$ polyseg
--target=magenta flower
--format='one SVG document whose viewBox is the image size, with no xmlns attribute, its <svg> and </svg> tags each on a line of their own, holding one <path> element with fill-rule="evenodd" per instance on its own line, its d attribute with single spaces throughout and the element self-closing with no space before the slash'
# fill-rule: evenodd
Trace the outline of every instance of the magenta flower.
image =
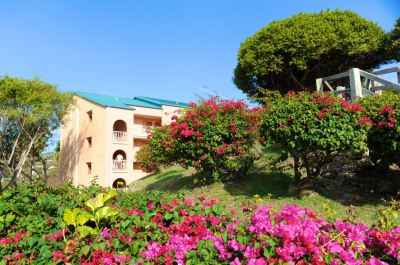
<svg viewBox="0 0 400 265">
<path fill-rule="evenodd" d="M 107 239 L 111 238 L 111 236 L 109 232 L 109 230 L 106 226 L 103 231 L 100 233 L 100 237 Z"/>
</svg>

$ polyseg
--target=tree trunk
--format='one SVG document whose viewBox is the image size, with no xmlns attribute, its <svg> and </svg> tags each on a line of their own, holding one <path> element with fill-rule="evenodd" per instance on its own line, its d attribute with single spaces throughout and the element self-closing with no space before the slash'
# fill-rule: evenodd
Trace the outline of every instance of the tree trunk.
<svg viewBox="0 0 400 265">
<path fill-rule="evenodd" d="M 46 185 L 47 183 L 48 178 L 47 169 L 47 163 L 45 158 L 43 158 L 40 154 L 38 155 L 42 163 L 43 169 L 43 180 Z"/>
<path fill-rule="evenodd" d="M 294 156 L 294 184 L 297 185 L 300 183 L 301 175 L 299 162 L 300 162 L 298 157 L 296 156 Z"/>
<path fill-rule="evenodd" d="M 305 88 L 295 76 L 292 71 L 288 71 L 289 75 L 292 79 L 301 89 L 301 90 L 305 90 Z"/>
<path fill-rule="evenodd" d="M 34 159 L 34 155 L 35 154 L 31 153 L 31 162 L 30 167 L 29 178 L 29 182 L 31 186 L 33 183 L 33 172 L 35 160 Z"/>
<path fill-rule="evenodd" d="M 19 179 L 21 175 L 23 167 L 35 141 L 36 141 L 39 135 L 35 133 L 34 137 L 31 138 L 30 142 L 23 152 L 22 152 L 17 165 L 13 170 L 12 174 L 11 179 L 6 188 L 13 187 L 17 184 L 16 183 L 17 179 Z"/>
</svg>

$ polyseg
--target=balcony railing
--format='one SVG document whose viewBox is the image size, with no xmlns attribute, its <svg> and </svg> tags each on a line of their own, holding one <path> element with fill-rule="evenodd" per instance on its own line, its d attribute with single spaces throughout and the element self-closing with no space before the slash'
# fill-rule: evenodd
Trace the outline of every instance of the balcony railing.
<svg viewBox="0 0 400 265">
<path fill-rule="evenodd" d="M 128 139 L 127 134 L 127 132 L 123 131 L 113 131 L 113 142 L 126 143 Z"/>
<path fill-rule="evenodd" d="M 112 171 L 115 172 L 126 172 L 127 170 L 127 161 L 125 160 L 113 160 L 113 166 Z"/>
<path fill-rule="evenodd" d="M 136 136 L 144 138 L 147 138 L 148 134 L 148 127 L 146 127 L 142 125 L 134 125 L 133 128 L 133 135 Z"/>
</svg>

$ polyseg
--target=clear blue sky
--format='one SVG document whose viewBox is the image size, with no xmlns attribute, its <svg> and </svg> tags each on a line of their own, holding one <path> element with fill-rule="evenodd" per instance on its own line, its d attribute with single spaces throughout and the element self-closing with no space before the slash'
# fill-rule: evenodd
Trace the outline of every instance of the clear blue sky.
<svg viewBox="0 0 400 265">
<path fill-rule="evenodd" d="M 204 94 L 205 87 L 217 91 L 220 96 L 232 98 L 246 98 L 232 83 L 233 70 L 236 64 L 236 55 L 241 42 L 272 21 L 284 18 L 300 12 L 316 12 L 328 8 L 348 9 L 376 22 L 386 30 L 390 30 L 400 14 L 400 0 L 362 1 L 358 0 L 332 1 L 310 0 L 291 0 L 267 1 L 243 0 L 161 1 L 84 1 L 80 0 L 50 1 L 38 1 L 0 0 L 0 74 L 30 78 L 38 74 L 45 81 L 58 85 L 60 90 L 77 90 L 122 96 L 131 96 L 140 95 L 185 101 L 196 100 L 195 93 Z"/>
</svg>

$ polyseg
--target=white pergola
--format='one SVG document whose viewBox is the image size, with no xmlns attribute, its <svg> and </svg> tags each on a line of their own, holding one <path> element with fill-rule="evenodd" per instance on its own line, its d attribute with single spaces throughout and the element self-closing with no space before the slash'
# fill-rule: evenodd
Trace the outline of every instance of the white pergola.
<svg viewBox="0 0 400 265">
<path fill-rule="evenodd" d="M 348 71 L 326 77 L 316 79 L 316 87 L 318 92 L 323 92 L 325 87 L 329 89 L 329 92 L 336 94 L 343 94 L 350 93 L 352 102 L 358 98 L 361 98 L 367 95 L 374 95 L 380 91 L 385 90 L 395 90 L 400 92 L 400 67 L 394 67 L 386 69 L 377 71 L 370 73 L 363 70 L 357 68 L 353 68 Z M 329 81 L 344 79 L 349 78 L 350 89 L 343 86 L 339 86 L 335 88 L 330 85 Z M 391 73 L 397 73 L 397 83 L 393 82 L 381 77 L 381 75 L 388 74 Z"/>
</svg>

